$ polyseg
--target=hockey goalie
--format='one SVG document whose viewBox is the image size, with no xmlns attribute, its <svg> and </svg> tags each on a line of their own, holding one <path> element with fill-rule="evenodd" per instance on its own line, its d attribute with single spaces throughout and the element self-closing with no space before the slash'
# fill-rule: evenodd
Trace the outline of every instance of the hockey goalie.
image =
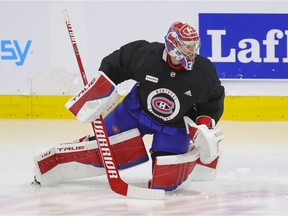
<svg viewBox="0 0 288 216">
<path fill-rule="evenodd" d="M 152 160 L 152 177 L 148 184 L 149 188 L 170 191 L 185 187 L 194 181 L 215 179 L 219 158 L 221 156 L 220 143 L 223 137 L 221 128 L 215 126 L 222 116 L 225 93 L 216 72 L 214 64 L 208 59 L 198 54 L 200 46 L 200 39 L 196 30 L 188 24 L 175 22 L 170 27 L 165 37 L 165 43 L 151 42 L 141 40 L 132 42 L 124 45 L 102 59 L 98 74 L 82 90 L 66 103 L 66 107 L 80 122 L 91 123 L 100 116 L 105 115 L 104 122 L 113 151 L 106 154 L 114 154 L 119 169 L 125 169 Z M 44 186 L 58 183 L 63 181 L 101 175 L 105 173 L 97 144 L 94 136 L 86 136 L 76 141 L 57 145 L 41 152 L 34 157 L 35 165 L 35 181 Z M 120 103 L 117 91 L 117 85 L 128 79 L 132 79 L 137 82 Z M 143 140 L 144 135 L 153 135 L 151 147 L 147 153 Z"/>
</svg>

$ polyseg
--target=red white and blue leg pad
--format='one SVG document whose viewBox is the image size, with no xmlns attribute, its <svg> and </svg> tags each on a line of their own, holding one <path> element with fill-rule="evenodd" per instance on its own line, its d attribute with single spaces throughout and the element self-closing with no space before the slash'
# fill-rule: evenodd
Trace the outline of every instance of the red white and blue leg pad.
<svg viewBox="0 0 288 216">
<path fill-rule="evenodd" d="M 152 180 L 148 182 L 148 187 L 154 189 L 162 189 L 166 191 L 172 191 L 176 190 L 183 189 L 189 186 L 191 182 L 200 181 L 211 181 L 215 179 L 217 173 L 217 169 L 219 162 L 220 155 L 214 160 L 208 164 L 203 164 L 200 159 L 199 148 L 192 148 L 190 151 L 184 154 L 177 155 L 161 156 L 156 157 L 154 164 L 153 175 Z"/>
<path fill-rule="evenodd" d="M 190 175 L 192 174 L 195 167 L 197 163 L 199 156 L 199 150 L 195 148 L 190 151 L 184 154 L 178 155 L 160 156 L 156 157 L 154 164 L 153 175 L 152 180 L 149 184 L 149 187 L 153 189 L 162 189 L 166 191 L 170 191 L 175 190 L 186 181 L 190 179 Z"/>
<path fill-rule="evenodd" d="M 76 142 L 60 144 L 54 147 L 45 150 L 34 156 L 35 166 L 34 171 L 36 179 L 43 186 L 47 186 L 59 183 L 66 180 L 78 179 L 97 176 L 101 175 L 105 175 L 105 171 L 100 153 L 99 152 L 98 146 L 95 140 L 89 140 L 89 136 L 85 139 L 81 139 Z M 119 169 L 123 169 L 131 167 L 147 161 L 149 160 L 143 141 L 138 129 L 131 129 L 131 130 L 109 137 L 115 158 Z M 107 154 L 111 154 L 109 151 Z"/>
</svg>

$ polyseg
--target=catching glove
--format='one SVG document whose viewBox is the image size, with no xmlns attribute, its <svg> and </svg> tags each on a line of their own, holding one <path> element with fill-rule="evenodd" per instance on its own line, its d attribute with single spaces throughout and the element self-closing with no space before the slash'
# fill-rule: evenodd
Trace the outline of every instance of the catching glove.
<svg viewBox="0 0 288 216">
<path fill-rule="evenodd" d="M 199 149 L 200 157 L 201 162 L 204 164 L 209 164 L 219 156 L 219 143 L 223 140 L 224 136 L 223 137 L 222 129 L 219 127 L 215 127 L 215 121 L 211 118 L 208 116 L 200 116 L 196 119 L 196 123 L 188 117 L 186 116 L 185 115 L 184 120 L 186 126 L 186 130 L 188 135 L 192 141 L 195 147 Z"/>
</svg>

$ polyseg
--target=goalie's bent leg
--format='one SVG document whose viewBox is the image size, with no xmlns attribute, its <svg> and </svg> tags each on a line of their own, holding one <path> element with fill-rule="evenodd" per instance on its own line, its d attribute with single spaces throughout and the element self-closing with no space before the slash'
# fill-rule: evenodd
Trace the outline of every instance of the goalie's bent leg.
<svg viewBox="0 0 288 216">
<path fill-rule="evenodd" d="M 154 164 L 153 171 L 153 175 L 151 183 L 149 185 L 150 188 L 155 189 L 162 189 L 166 191 L 170 191 L 175 190 L 186 181 L 190 179 L 189 178 L 196 165 L 197 161 L 199 157 L 199 153 L 198 149 L 194 148 L 194 149 L 184 154 L 177 155 L 161 156 L 156 157 Z"/>
<path fill-rule="evenodd" d="M 35 175 L 35 181 L 39 182 L 43 186 L 47 186 L 59 183 L 66 180 L 78 179 L 97 176 L 106 174 L 102 161 L 97 144 L 95 140 L 88 140 L 61 144 L 41 152 L 34 157 L 35 165 L 34 171 Z M 125 132 L 109 137 L 112 147 L 119 169 L 123 169 L 131 167 L 149 160 L 143 141 L 138 129 L 132 129 Z"/>
<path fill-rule="evenodd" d="M 34 170 L 35 176 L 35 180 L 43 186 L 48 186 L 56 184 L 66 180 L 83 178 L 101 175 L 105 174 L 105 170 L 101 166 L 101 159 L 98 150 L 97 144 L 93 141 L 84 141 L 82 142 L 64 143 L 43 151 L 38 154 L 34 157 L 35 166 Z"/>
<path fill-rule="evenodd" d="M 185 154 L 173 155 L 158 156 L 154 157 L 152 152 L 153 164 L 153 175 L 152 180 L 148 182 L 148 187 L 154 189 L 162 189 L 166 191 L 172 191 L 185 188 L 193 181 L 211 181 L 215 179 L 220 155 L 213 161 L 208 164 L 203 164 L 200 159 L 199 148 L 193 148 Z"/>
</svg>

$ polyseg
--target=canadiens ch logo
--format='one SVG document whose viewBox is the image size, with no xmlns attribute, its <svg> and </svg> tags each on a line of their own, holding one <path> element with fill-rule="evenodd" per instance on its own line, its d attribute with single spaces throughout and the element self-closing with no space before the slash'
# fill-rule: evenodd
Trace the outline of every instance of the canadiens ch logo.
<svg viewBox="0 0 288 216">
<path fill-rule="evenodd" d="M 178 98 L 174 92 L 168 89 L 164 88 L 160 88 L 153 91 L 148 95 L 147 100 L 147 107 L 150 112 L 159 118 L 163 119 L 164 121 L 168 121 L 173 119 L 179 112 L 180 108 L 180 103 L 178 99 Z"/>
<path fill-rule="evenodd" d="M 161 113 L 166 114 L 171 114 L 173 113 L 174 103 L 170 101 L 166 98 L 162 97 L 154 97 L 152 100 L 152 105 L 155 109 Z"/>
</svg>

